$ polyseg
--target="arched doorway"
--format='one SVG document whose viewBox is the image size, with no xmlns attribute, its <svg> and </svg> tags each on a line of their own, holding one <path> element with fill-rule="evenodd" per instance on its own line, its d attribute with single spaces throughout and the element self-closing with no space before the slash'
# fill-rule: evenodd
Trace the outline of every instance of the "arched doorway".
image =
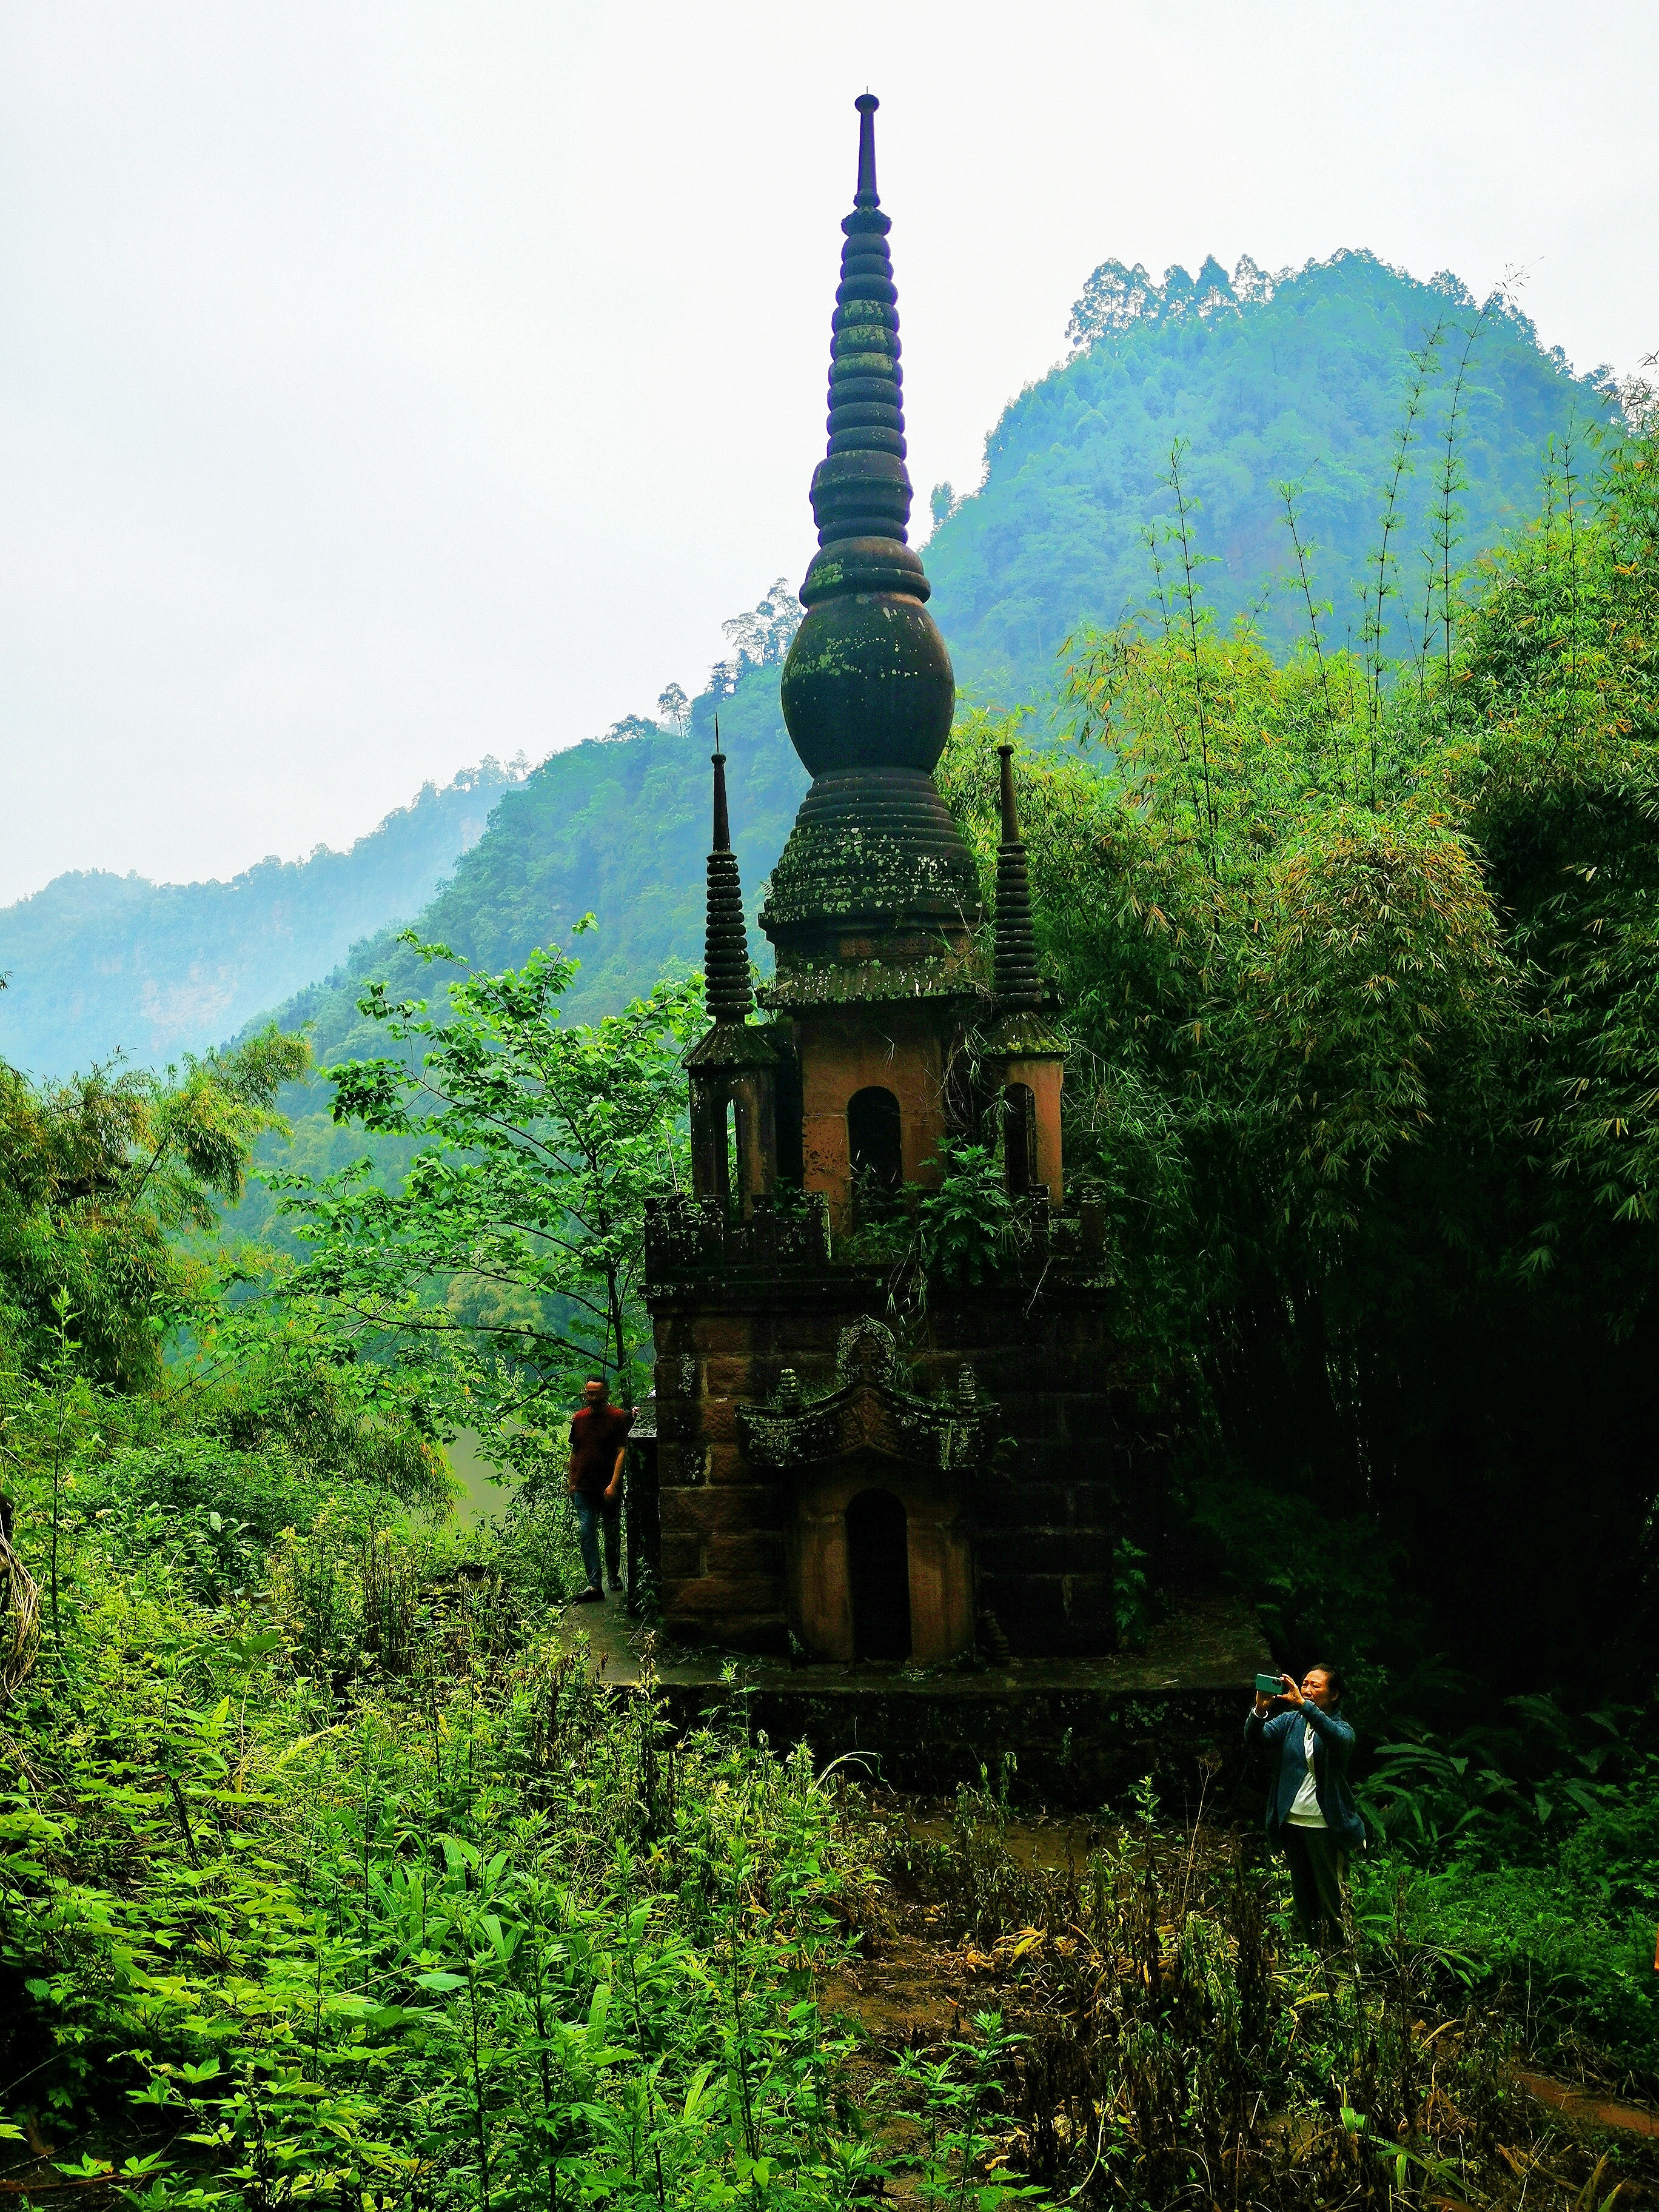
<svg viewBox="0 0 1659 2212">
<path fill-rule="evenodd" d="M 897 1097 L 884 1086 L 873 1085 L 859 1090 L 848 1102 L 847 1111 L 849 1158 L 855 1195 L 882 1200 L 897 1197 L 903 1182 L 901 1111 Z"/>
<path fill-rule="evenodd" d="M 903 1661 L 911 1656 L 911 1633 L 907 1515 L 902 1502 L 889 1490 L 867 1490 L 850 1499 L 846 1510 L 848 1568 L 852 1604 L 854 1656 L 860 1659 Z"/>
</svg>

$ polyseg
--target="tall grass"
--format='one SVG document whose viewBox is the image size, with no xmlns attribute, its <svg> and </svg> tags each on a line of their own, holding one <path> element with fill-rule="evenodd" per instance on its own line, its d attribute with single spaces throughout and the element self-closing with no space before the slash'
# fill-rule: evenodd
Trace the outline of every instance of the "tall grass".
<svg viewBox="0 0 1659 2212">
<path fill-rule="evenodd" d="M 816 1990 L 855 1936 L 866 1880 L 847 1794 L 820 1781 L 805 1749 L 781 1759 L 750 1737 L 739 1702 L 720 1725 L 673 1740 L 652 1690 L 613 1692 L 549 1631 L 515 1552 L 390 1516 L 385 1496 L 336 1494 L 275 1539 L 229 1592 L 203 1562 L 195 1511 L 155 1514 L 146 1455 L 87 1433 L 56 1477 L 52 1407 L 42 1406 L 42 1451 L 20 1489 L 19 1543 L 32 1551 L 50 1532 L 54 1482 L 73 1505 L 62 1522 L 63 1679 L 30 1682 L 9 1727 L 0 1816 L 0 1966 L 15 1999 L 3 2032 L 15 2123 L 45 2126 L 63 2169 L 117 2185 L 148 2212 L 322 2203 L 390 2212 L 561 2206 L 848 2205 L 908 2168 L 918 2187 L 934 2185 L 852 2106 L 844 2079 L 851 2038 L 821 2016 Z M 199 1514 L 225 1529 L 236 1499 Z"/>
</svg>

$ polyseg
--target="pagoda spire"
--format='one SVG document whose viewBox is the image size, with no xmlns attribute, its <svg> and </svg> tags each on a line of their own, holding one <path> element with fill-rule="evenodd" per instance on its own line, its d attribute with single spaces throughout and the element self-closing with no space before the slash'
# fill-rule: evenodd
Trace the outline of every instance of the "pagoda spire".
<svg viewBox="0 0 1659 2212">
<path fill-rule="evenodd" d="M 859 97 L 860 145 L 855 204 L 841 225 L 844 238 L 831 331 L 827 448 L 811 478 L 810 496 L 820 545 L 799 592 L 807 615 L 786 659 L 781 700 L 792 741 L 813 776 L 872 769 L 932 772 L 949 733 L 956 693 L 948 652 L 924 604 L 932 592 L 920 558 L 906 542 L 913 493 L 907 469 L 897 298 L 887 238 L 891 227 L 877 191 L 874 136 L 875 95 Z"/>
<path fill-rule="evenodd" d="M 1005 743 L 997 748 L 1000 766 L 1000 840 L 999 844 L 994 943 L 994 989 L 999 1009 L 1036 1008 L 1043 1005 L 1044 994 L 1037 970 L 1026 850 L 1021 834 L 1012 772 L 1014 746 Z"/>
<path fill-rule="evenodd" d="M 827 454 L 813 477 L 811 497 L 821 547 L 845 539 L 887 541 L 891 547 L 905 546 L 913 493 L 907 470 L 896 286 L 887 240 L 891 221 L 881 210 L 876 179 L 873 118 L 880 102 L 868 92 L 854 102 L 860 118 L 857 188 L 853 210 L 842 223 L 845 236 L 832 329 Z M 804 606 L 836 593 L 832 563 L 815 560 L 801 597 Z M 916 556 L 899 562 L 889 553 L 886 562 L 905 579 L 900 587 L 925 600 L 930 591 Z M 883 557 L 878 546 L 863 548 L 866 562 Z"/>
<path fill-rule="evenodd" d="M 706 921 L 704 970 L 708 1012 L 715 1023 L 743 1024 L 753 1009 L 747 939 L 738 860 L 731 847 L 724 757 L 715 721 L 715 751 L 710 757 L 714 771 L 712 843 L 707 863 Z"/>
<path fill-rule="evenodd" d="M 822 994 L 813 975 L 842 930 L 872 948 L 923 932 L 939 958 L 959 958 L 980 914 L 973 860 L 932 780 L 951 726 L 956 690 L 948 651 L 926 604 L 931 590 L 921 559 L 907 541 L 913 494 L 907 465 L 896 289 L 877 182 L 874 120 L 879 101 L 869 92 L 858 98 L 859 149 L 854 204 L 842 221 L 843 246 L 831 328 L 827 448 L 812 477 L 810 496 L 820 544 L 799 592 L 805 615 L 784 663 L 781 700 L 792 744 L 813 778 L 759 920 L 778 950 L 779 979 L 767 1002 L 781 1006 L 800 981 L 809 998 Z"/>
</svg>

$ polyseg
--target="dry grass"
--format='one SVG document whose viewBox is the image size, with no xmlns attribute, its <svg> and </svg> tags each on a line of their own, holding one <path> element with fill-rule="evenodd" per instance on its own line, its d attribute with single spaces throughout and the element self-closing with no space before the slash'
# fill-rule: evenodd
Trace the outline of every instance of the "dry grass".
<svg viewBox="0 0 1659 2212">
<path fill-rule="evenodd" d="M 1259 1837 L 1217 1826 L 1181 1832 L 1017 1820 L 979 1796 L 943 1810 L 890 1799 L 869 1809 L 866 1838 L 883 1879 L 863 1899 L 860 1955 L 824 1990 L 826 2008 L 857 2022 L 864 2037 L 856 2092 L 867 2110 L 902 2111 L 902 2061 L 975 2035 L 975 2015 L 994 2011 L 1023 2038 L 1003 2086 L 1024 2167 L 1060 2202 L 1074 2207 L 1263 2208 L 1263 2212 L 1336 2212 L 1336 2208 L 1465 2207 L 1486 2212 L 1589 2212 L 1659 2203 L 1659 2118 L 1578 2088 L 1552 2095 L 1521 2045 L 1520 2020 L 1498 1991 L 1472 1995 L 1431 1948 L 1394 1941 L 1320 1959 L 1291 1941 Z"/>
</svg>

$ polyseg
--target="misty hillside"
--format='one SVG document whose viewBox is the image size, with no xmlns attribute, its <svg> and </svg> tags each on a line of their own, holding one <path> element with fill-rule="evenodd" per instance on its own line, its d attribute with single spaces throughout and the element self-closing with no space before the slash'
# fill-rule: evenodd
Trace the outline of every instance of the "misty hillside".
<svg viewBox="0 0 1659 2212">
<path fill-rule="evenodd" d="M 926 550 L 934 607 L 967 696 L 1035 701 L 1054 683 L 1056 648 L 1080 623 L 1113 623 L 1149 598 L 1153 578 L 1143 533 L 1170 513 L 1166 458 L 1176 436 L 1191 441 L 1184 465 L 1207 594 L 1224 620 L 1266 597 L 1262 626 L 1280 643 L 1294 633 L 1292 602 L 1273 580 L 1288 545 L 1279 482 L 1301 478 L 1300 523 L 1340 639 L 1374 532 L 1413 370 L 1410 355 L 1442 327 L 1402 494 L 1402 575 L 1431 536 L 1452 392 L 1462 368 L 1456 450 L 1466 561 L 1534 511 L 1547 442 L 1608 416 L 1607 395 L 1540 347 L 1530 325 L 1508 308 L 1481 314 L 1454 277 L 1423 284 L 1359 252 L 1273 281 L 1241 263 L 1236 283 L 1209 262 L 1197 281 L 1172 270 L 1160 287 L 1115 263 L 1097 270 L 1073 313 L 1073 356 L 1012 404 L 989 437 L 985 484 L 945 514 Z M 489 966 L 511 963 L 593 910 L 602 927 L 586 941 L 573 1010 L 590 1016 L 647 987 L 667 960 L 699 960 L 711 718 L 718 708 L 731 760 L 733 829 L 750 917 L 807 782 L 782 728 L 776 682 L 787 625 L 745 617 L 737 659 L 718 667 L 684 736 L 634 721 L 628 734 L 554 756 L 502 801 L 490 830 L 420 921 L 422 932 Z M 289 1003 L 281 1017 L 313 1020 L 320 1059 L 368 1041 L 354 1006 L 363 977 L 389 972 L 412 988 L 418 969 L 407 954 L 378 943 L 360 948 L 343 974 Z"/>
<path fill-rule="evenodd" d="M 635 723 L 633 734 L 592 740 L 552 757 L 500 799 L 487 834 L 466 855 L 414 926 L 420 935 L 487 968 L 516 964 L 538 944 L 574 949 L 582 969 L 564 1002 L 567 1018 L 592 1020 L 617 1007 L 672 964 L 701 966 L 705 859 L 710 836 L 710 755 L 716 711 L 728 760 L 731 815 L 756 957 L 768 949 L 751 921 L 808 781 L 784 731 L 779 697 L 779 666 L 791 623 L 777 624 L 760 660 L 727 666 L 691 708 L 683 732 Z M 357 1013 L 357 1000 L 369 978 L 388 978 L 396 994 L 441 1000 L 448 969 L 425 965 L 388 929 L 356 947 L 336 973 L 271 1009 L 283 1029 L 308 1025 L 319 1065 L 385 1048 L 384 1034 Z M 325 1105 L 295 1092 L 284 1103 L 295 1124 L 283 1164 L 321 1171 L 357 1157 L 365 1147 L 361 1131 L 333 1128 Z M 233 1218 L 241 1234 L 265 1234 L 271 1216 L 266 1193 L 256 1187 Z M 570 948 L 571 927 L 591 911 L 601 926 Z"/>
<path fill-rule="evenodd" d="M 0 913 L 0 969 L 9 980 L 0 997 L 0 1056 L 38 1076 L 62 1076 L 122 1050 L 135 1063 L 156 1063 L 222 1042 L 262 1008 L 337 963 L 364 933 L 421 909 L 460 854 L 483 836 L 491 808 L 522 771 L 489 759 L 440 789 L 430 784 L 343 853 L 320 848 L 302 862 L 270 858 L 231 879 L 173 885 L 104 872 L 68 872 Z"/>
<path fill-rule="evenodd" d="M 1072 356 L 1013 401 L 988 439 L 985 483 L 963 501 L 939 486 L 927 558 L 937 614 L 967 696 L 1006 705 L 1050 699 L 1060 645 L 1080 623 L 1111 624 L 1149 604 L 1153 578 L 1146 537 L 1170 516 L 1169 450 L 1180 438 L 1205 591 L 1223 620 L 1253 607 L 1270 643 L 1289 641 L 1302 604 L 1283 588 L 1290 547 L 1279 484 L 1291 480 L 1331 639 L 1349 635 L 1413 383 L 1420 385 L 1394 532 L 1403 605 L 1443 509 L 1466 562 L 1534 510 L 1547 447 L 1611 416 L 1610 394 L 1540 345 L 1527 319 L 1503 304 L 1481 311 L 1452 276 L 1424 283 L 1358 252 L 1273 278 L 1243 261 L 1231 279 L 1209 261 L 1195 279 L 1175 269 L 1159 283 L 1111 261 L 1095 271 L 1072 314 Z M 611 733 L 551 757 L 512 789 L 479 783 L 422 797 L 346 854 L 261 866 L 231 884 L 161 888 L 111 877 L 67 877 L 0 916 L 0 964 L 13 972 L 0 1008 L 0 1053 L 38 1069 L 64 1070 L 123 1045 L 141 1060 L 228 1036 L 264 1009 L 312 1024 L 321 1063 L 365 1042 L 354 1002 L 371 973 L 413 988 L 418 970 L 388 926 L 419 915 L 419 930 L 483 963 L 507 965 L 596 913 L 571 1011 L 591 1017 L 647 987 L 667 962 L 699 959 L 709 743 L 717 709 L 732 757 L 733 823 L 751 915 L 805 784 L 777 712 L 777 674 L 793 604 L 779 592 L 726 627 L 736 647 L 677 728 L 629 719 Z"/>
<path fill-rule="evenodd" d="M 1456 409 L 1450 504 L 1465 560 L 1533 514 L 1547 443 L 1611 416 L 1604 371 L 1577 379 L 1559 351 L 1546 352 L 1526 316 L 1499 301 L 1482 311 L 1454 275 L 1422 283 L 1360 251 L 1272 277 L 1243 259 L 1230 279 L 1212 259 L 1194 278 L 1176 267 L 1159 284 L 1115 261 L 1097 269 L 1072 313 L 1072 357 L 1018 395 L 988 437 L 985 483 L 951 512 L 949 485 L 933 495 L 942 521 L 926 552 L 937 611 L 963 684 L 1006 705 L 1043 696 L 1065 638 L 1081 623 L 1111 625 L 1149 604 L 1152 582 L 1144 532 L 1173 505 L 1167 477 L 1172 443 L 1185 441 L 1182 489 L 1196 504 L 1205 592 L 1224 622 L 1252 608 L 1270 645 L 1283 648 L 1305 623 L 1305 601 L 1285 586 L 1291 550 L 1279 484 L 1296 484 L 1299 532 L 1314 544 L 1315 595 L 1332 605 L 1327 635 L 1339 642 L 1360 627 L 1356 589 L 1376 544 L 1382 501 L 1419 356 L 1426 356 L 1420 409 L 1406 450 L 1395 538 L 1405 605 L 1443 499 L 1449 416 Z"/>
</svg>

